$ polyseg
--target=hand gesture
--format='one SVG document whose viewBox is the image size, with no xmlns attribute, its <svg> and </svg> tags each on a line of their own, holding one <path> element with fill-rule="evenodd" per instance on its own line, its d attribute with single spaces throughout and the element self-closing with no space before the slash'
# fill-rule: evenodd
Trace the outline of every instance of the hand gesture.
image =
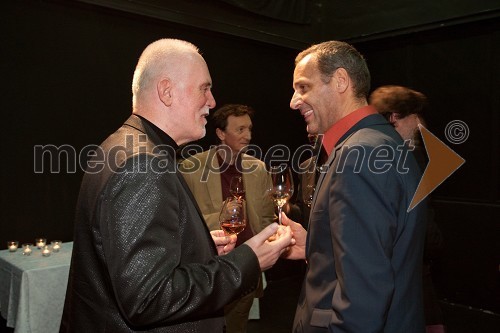
<svg viewBox="0 0 500 333">
<path fill-rule="evenodd" d="M 282 223 L 284 226 L 288 226 L 291 230 L 293 234 L 293 238 L 295 239 L 295 244 L 288 249 L 283 255 L 284 258 L 291 259 L 305 259 L 305 250 L 306 244 L 307 232 L 300 223 L 295 222 L 288 218 L 285 213 L 282 213 Z"/>
<path fill-rule="evenodd" d="M 247 245 L 254 251 L 259 261 L 259 264 L 262 271 L 266 270 L 272 267 L 281 255 L 281 254 L 285 252 L 288 246 L 293 245 L 295 241 L 293 239 L 291 229 L 288 227 L 280 226 L 276 223 L 272 223 L 259 233 L 244 243 Z M 274 235 L 274 238 L 270 237 Z"/>
</svg>

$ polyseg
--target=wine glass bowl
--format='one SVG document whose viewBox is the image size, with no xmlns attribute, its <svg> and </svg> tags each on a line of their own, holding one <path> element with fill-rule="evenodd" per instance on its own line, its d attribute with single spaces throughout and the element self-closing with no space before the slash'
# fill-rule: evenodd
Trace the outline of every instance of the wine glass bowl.
<svg viewBox="0 0 500 333">
<path fill-rule="evenodd" d="M 245 229 L 247 220 L 246 213 L 246 209 L 245 200 L 240 197 L 228 197 L 223 203 L 219 217 L 220 227 L 224 231 L 226 235 L 237 234 L 241 233 Z"/>
<path fill-rule="evenodd" d="M 239 198 L 241 199 L 245 192 L 242 176 L 235 176 L 231 178 L 230 185 L 230 192 L 234 197 Z"/>
<path fill-rule="evenodd" d="M 278 210 L 278 221 L 281 225 L 281 213 L 283 207 L 291 197 L 294 191 L 294 187 L 292 174 L 290 168 L 283 166 L 279 166 L 271 167 L 269 172 L 271 177 L 272 182 L 272 186 L 269 190 L 269 194 Z"/>
</svg>

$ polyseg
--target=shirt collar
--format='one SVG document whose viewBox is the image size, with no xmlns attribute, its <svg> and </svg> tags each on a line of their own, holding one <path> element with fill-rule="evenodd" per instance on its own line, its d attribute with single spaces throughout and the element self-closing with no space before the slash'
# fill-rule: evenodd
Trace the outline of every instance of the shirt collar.
<svg viewBox="0 0 500 333">
<path fill-rule="evenodd" d="M 330 127 L 324 134 L 323 141 L 323 145 L 328 155 L 329 156 L 341 138 L 355 125 L 360 121 L 366 117 L 370 115 L 378 113 L 373 106 L 368 105 L 354 111 L 342 118 Z"/>
<path fill-rule="evenodd" d="M 137 115 L 141 120 L 150 126 L 158 137 L 161 142 L 159 143 L 164 144 L 170 146 L 177 150 L 179 147 L 175 141 L 166 133 L 154 124 L 145 118 L 139 115 Z"/>
<path fill-rule="evenodd" d="M 234 164 L 231 165 L 225 162 L 221 155 L 220 155 L 218 151 L 219 150 L 217 147 L 216 152 L 216 153 L 218 160 L 218 161 L 220 168 L 224 168 L 227 169 L 227 167 L 236 166 L 240 168 L 239 170 L 241 170 L 241 168 L 242 154 L 239 154 L 236 159 Z"/>
</svg>

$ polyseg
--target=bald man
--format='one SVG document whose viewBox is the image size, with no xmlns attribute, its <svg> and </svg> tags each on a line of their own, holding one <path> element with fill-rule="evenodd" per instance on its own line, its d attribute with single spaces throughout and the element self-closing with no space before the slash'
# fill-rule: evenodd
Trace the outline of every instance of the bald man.
<svg viewBox="0 0 500 333">
<path fill-rule="evenodd" d="M 226 304 L 251 292 L 256 288 L 262 271 L 272 266 L 292 240 L 290 229 L 273 224 L 235 249 L 236 237 L 226 237 L 221 230 L 209 231 L 189 189 L 176 169 L 175 152 L 179 145 L 202 138 L 205 134 L 206 116 L 216 103 L 211 91 L 212 82 L 207 65 L 195 46 L 182 40 L 164 39 L 150 44 L 141 55 L 134 74 L 132 89 L 133 95 L 133 113 L 119 129 L 101 144 L 84 175 L 77 205 L 73 253 L 67 292 L 60 332 L 224 332 L 223 308 Z M 267 239 L 277 232 L 277 239 L 271 243 Z"/>
</svg>

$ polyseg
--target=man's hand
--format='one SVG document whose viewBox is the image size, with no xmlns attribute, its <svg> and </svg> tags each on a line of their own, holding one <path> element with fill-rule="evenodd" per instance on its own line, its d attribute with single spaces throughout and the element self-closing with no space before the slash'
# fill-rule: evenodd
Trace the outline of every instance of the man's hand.
<svg viewBox="0 0 500 333">
<path fill-rule="evenodd" d="M 264 271 L 272 267 L 278 259 L 286 250 L 290 246 L 294 244 L 294 241 L 290 227 L 278 226 L 278 223 L 272 223 L 252 238 L 245 242 L 255 253 L 258 258 L 261 270 Z"/>
<path fill-rule="evenodd" d="M 285 213 L 282 213 L 282 223 L 284 226 L 288 226 L 291 230 L 293 234 L 295 240 L 295 244 L 288 249 L 283 255 L 284 258 L 289 259 L 305 259 L 305 250 L 306 244 L 307 232 L 302 225 L 293 221 L 287 217 Z"/>
<path fill-rule="evenodd" d="M 224 231 L 222 230 L 214 230 L 210 232 L 217 249 L 218 255 L 223 255 L 228 253 L 233 250 L 236 244 L 237 238 L 237 236 L 233 234 L 234 235 L 225 235 Z"/>
</svg>

